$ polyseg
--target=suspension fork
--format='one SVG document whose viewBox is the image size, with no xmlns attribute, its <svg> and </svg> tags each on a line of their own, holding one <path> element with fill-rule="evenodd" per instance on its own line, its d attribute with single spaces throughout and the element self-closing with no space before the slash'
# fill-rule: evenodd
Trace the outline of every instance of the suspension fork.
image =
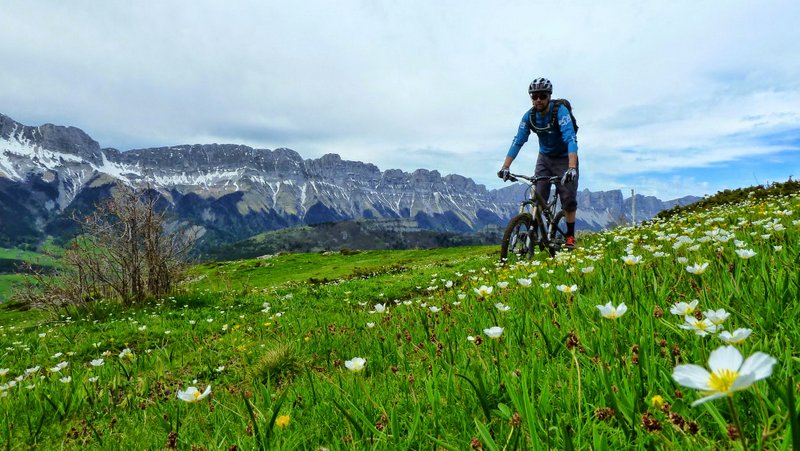
<svg viewBox="0 0 800 451">
<path fill-rule="evenodd" d="M 526 208 L 530 209 L 534 206 L 534 202 L 530 200 L 527 200 L 522 202 L 519 209 L 518 214 L 521 214 L 526 212 Z"/>
</svg>

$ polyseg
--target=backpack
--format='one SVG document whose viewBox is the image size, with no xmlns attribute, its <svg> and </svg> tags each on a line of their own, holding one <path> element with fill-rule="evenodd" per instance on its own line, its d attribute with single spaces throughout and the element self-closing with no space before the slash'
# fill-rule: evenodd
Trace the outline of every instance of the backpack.
<svg viewBox="0 0 800 451">
<path fill-rule="evenodd" d="M 576 135 L 579 127 L 573 114 L 570 102 L 566 99 L 553 99 L 553 106 L 551 116 L 551 122 L 550 127 L 560 132 L 560 128 L 558 124 L 558 111 L 561 105 L 564 105 L 568 110 Z M 530 121 L 531 129 L 535 132 L 542 129 L 535 127 L 535 112 L 533 108 L 531 108 Z"/>
</svg>

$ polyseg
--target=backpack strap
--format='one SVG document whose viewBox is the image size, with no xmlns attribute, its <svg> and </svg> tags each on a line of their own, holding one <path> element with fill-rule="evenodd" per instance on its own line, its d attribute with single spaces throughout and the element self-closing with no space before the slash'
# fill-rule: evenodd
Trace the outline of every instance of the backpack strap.
<svg viewBox="0 0 800 451">
<path fill-rule="evenodd" d="M 553 102 L 551 114 L 551 122 L 550 126 L 555 129 L 560 131 L 560 127 L 558 125 L 558 112 L 561 106 L 561 105 L 565 105 L 565 99 L 553 99 Z"/>
<path fill-rule="evenodd" d="M 537 112 L 532 106 L 529 112 L 529 125 L 532 131 L 537 134 L 544 132 L 548 130 L 553 126 L 553 122 L 548 126 L 543 128 L 537 127 L 536 122 L 536 116 Z M 551 115 L 552 117 L 556 117 L 556 124 L 557 122 L 557 115 Z"/>
<path fill-rule="evenodd" d="M 570 102 L 566 99 L 553 99 L 553 105 L 551 119 L 551 126 L 560 132 L 560 128 L 558 124 L 558 110 L 562 105 L 566 107 L 572 121 L 575 132 L 577 133 L 578 127 L 576 120 L 573 114 L 572 109 Z"/>
<path fill-rule="evenodd" d="M 566 107 L 570 115 L 575 132 L 577 133 L 578 129 L 577 123 L 573 114 L 570 102 L 566 99 L 552 99 L 552 107 L 550 112 L 551 116 L 550 126 L 545 129 L 540 128 L 536 126 L 535 118 L 536 110 L 532 107 L 529 114 L 529 124 L 533 132 L 537 134 L 551 128 L 558 133 L 561 133 L 560 127 L 558 123 L 558 113 L 559 109 L 562 105 Z"/>
</svg>

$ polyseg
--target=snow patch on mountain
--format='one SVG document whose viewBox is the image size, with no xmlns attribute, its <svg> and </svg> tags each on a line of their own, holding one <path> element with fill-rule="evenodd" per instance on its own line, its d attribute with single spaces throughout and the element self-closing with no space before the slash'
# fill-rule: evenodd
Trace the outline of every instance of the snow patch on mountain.
<svg viewBox="0 0 800 451">
<path fill-rule="evenodd" d="M 97 166 L 91 165 L 95 171 L 107 174 L 118 179 L 128 182 L 130 185 L 131 179 L 139 179 L 143 177 L 138 170 L 139 168 L 135 166 L 127 165 L 116 162 L 110 161 L 104 151 L 102 154 L 101 164 Z"/>
<path fill-rule="evenodd" d="M 84 164 L 84 160 L 80 157 L 45 149 L 23 136 L 18 136 L 16 127 L 9 138 L 0 140 L 0 166 L 3 170 L 12 180 L 21 181 L 25 179 L 25 173 L 35 169 L 42 170 L 58 170 L 64 167 L 69 163 Z"/>
</svg>

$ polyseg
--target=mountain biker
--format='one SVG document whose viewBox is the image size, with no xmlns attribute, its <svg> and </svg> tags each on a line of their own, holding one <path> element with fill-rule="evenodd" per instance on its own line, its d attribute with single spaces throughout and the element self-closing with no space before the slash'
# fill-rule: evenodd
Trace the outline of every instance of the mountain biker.
<svg viewBox="0 0 800 451">
<path fill-rule="evenodd" d="M 531 132 L 536 133 L 539 141 L 539 151 L 534 176 L 562 176 L 561 185 L 556 185 L 567 225 L 565 244 L 570 248 L 575 246 L 575 226 L 577 205 L 578 171 L 578 148 L 576 132 L 570 109 L 560 101 L 552 100 L 552 83 L 546 78 L 536 78 L 530 83 L 528 91 L 531 98 L 533 107 L 524 113 L 515 137 L 508 151 L 501 169 L 497 175 L 505 181 L 510 177 L 510 167 L 523 145 L 528 139 Z M 537 182 L 536 191 L 545 199 L 549 199 L 550 183 L 546 180 Z M 557 121 L 553 120 L 552 114 L 556 114 Z M 553 111 L 556 105 L 558 111 Z"/>
</svg>

